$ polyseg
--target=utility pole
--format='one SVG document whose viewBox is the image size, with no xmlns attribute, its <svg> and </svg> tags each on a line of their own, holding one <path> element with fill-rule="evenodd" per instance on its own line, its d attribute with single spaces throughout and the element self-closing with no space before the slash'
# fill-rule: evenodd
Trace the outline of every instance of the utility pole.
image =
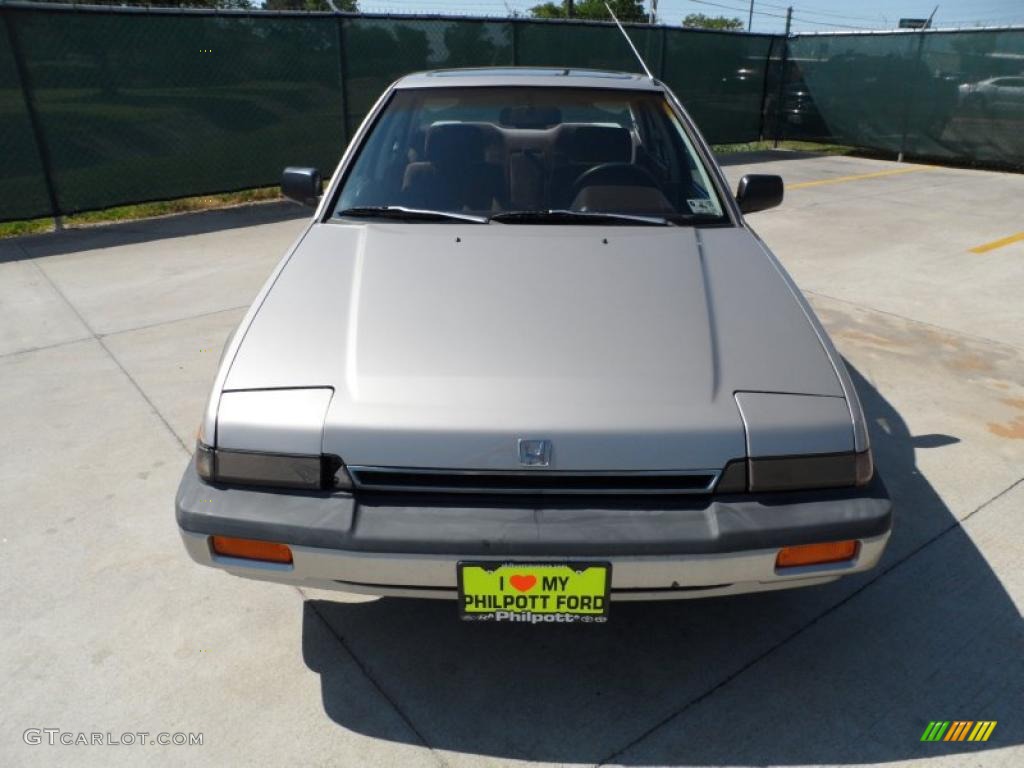
<svg viewBox="0 0 1024 768">
<path fill-rule="evenodd" d="M 651 8 L 649 16 L 649 22 L 652 26 L 657 23 L 657 12 L 658 0 L 651 0 Z"/>
<path fill-rule="evenodd" d="M 747 31 L 749 32 L 751 31 L 753 11 L 754 7 L 754 0 L 750 0 L 748 20 Z"/>
<path fill-rule="evenodd" d="M 565 0 L 566 14 L 567 18 L 574 18 L 574 0 Z"/>
</svg>

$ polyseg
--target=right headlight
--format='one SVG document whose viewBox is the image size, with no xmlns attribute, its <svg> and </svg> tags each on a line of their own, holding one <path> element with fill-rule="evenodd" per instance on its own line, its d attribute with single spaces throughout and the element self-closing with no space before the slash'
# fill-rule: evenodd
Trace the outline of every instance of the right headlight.
<svg viewBox="0 0 1024 768">
<path fill-rule="evenodd" d="M 732 462 L 727 466 L 716 489 L 718 493 L 786 491 L 863 486 L 870 482 L 874 474 L 873 457 L 869 449 L 859 453 L 851 452 L 797 456 L 754 458 Z"/>
<path fill-rule="evenodd" d="M 751 492 L 835 488 L 866 485 L 873 475 L 873 462 L 871 450 L 858 453 L 854 452 L 790 457 L 755 458 L 748 461 L 749 487 Z"/>
<path fill-rule="evenodd" d="M 200 442 L 196 446 L 195 465 L 198 473 L 206 482 L 313 490 L 351 490 L 352 481 L 342 461 L 337 456 L 327 455 L 315 456 L 215 449 Z"/>
</svg>

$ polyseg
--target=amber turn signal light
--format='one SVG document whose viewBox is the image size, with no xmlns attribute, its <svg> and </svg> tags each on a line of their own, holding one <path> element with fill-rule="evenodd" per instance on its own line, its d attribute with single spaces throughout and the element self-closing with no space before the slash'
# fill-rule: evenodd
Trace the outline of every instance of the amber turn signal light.
<svg viewBox="0 0 1024 768">
<path fill-rule="evenodd" d="M 220 536 L 212 536 L 212 548 L 214 553 L 219 555 L 275 563 L 289 564 L 293 563 L 291 549 L 285 544 L 263 541 Z"/>
<path fill-rule="evenodd" d="M 856 555 L 860 546 L 856 540 L 846 540 L 844 541 L 786 547 L 779 551 L 776 561 L 776 568 L 784 568 L 825 564 L 852 560 Z"/>
</svg>

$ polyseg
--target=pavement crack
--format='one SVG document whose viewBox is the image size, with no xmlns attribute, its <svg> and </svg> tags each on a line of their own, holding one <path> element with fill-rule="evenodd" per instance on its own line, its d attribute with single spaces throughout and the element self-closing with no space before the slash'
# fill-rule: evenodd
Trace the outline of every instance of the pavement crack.
<svg viewBox="0 0 1024 768">
<path fill-rule="evenodd" d="M 844 606 L 872 586 L 951 532 L 962 528 L 963 523 L 1024 483 L 1023 476 L 998 493 L 980 504 L 961 519 L 954 518 L 953 522 L 884 569 L 877 571 L 875 576 L 861 585 L 841 600 L 832 605 L 728 675 L 709 689 L 685 703 L 596 764 L 597 767 L 606 765 L 642 742 L 668 724 L 701 703 L 808 630 Z"/>
<path fill-rule="evenodd" d="M 99 338 L 105 338 L 130 333 L 137 331 L 153 329 L 172 324 L 207 318 L 226 313 L 246 309 L 252 304 L 247 302 L 247 304 L 239 305 L 188 316 L 155 322 L 131 328 L 117 330 L 106 333 L 98 334 Z"/>
<path fill-rule="evenodd" d="M 1024 476 L 1017 480 L 981 504 L 962 518 L 955 526 L 951 526 L 950 529 L 961 525 L 977 513 L 989 506 L 1024 483 Z"/>
<path fill-rule="evenodd" d="M 50 344 L 16 350 L 0 354 L 0 359 L 18 356 L 62 347 L 87 341 L 91 341 L 95 338 L 87 335 L 76 338 Z"/>
<path fill-rule="evenodd" d="M 304 600 L 309 603 L 311 609 L 330 634 L 344 650 L 366 678 L 420 742 L 423 747 L 429 751 L 439 766 L 447 767 L 448 763 L 440 756 L 428 742 L 425 736 L 416 726 L 408 714 L 400 707 L 398 703 L 377 680 L 372 674 L 368 666 L 359 658 L 350 645 L 344 638 L 327 620 L 319 610 L 314 601 L 309 601 L 300 588 L 296 586 L 296 590 Z"/>
<path fill-rule="evenodd" d="M 173 439 L 183 450 L 187 455 L 191 455 L 191 449 L 182 441 L 168 421 L 152 401 L 135 378 L 128 371 L 91 326 L 58 286 L 40 266 L 36 261 L 32 259 L 31 263 L 43 278 L 78 319 L 91 336 L 120 370 L 144 401 L 152 412 L 164 426 Z"/>
</svg>

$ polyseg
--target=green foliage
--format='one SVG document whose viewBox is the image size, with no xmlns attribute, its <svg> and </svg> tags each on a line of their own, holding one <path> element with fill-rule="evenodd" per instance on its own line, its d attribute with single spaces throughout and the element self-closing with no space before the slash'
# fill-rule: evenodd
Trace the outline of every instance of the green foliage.
<svg viewBox="0 0 1024 768">
<path fill-rule="evenodd" d="M 250 9 L 254 7 L 252 0 L 89 0 L 89 4 L 124 6 L 146 6 L 153 5 L 163 7 L 235 9 Z M 42 0 L 43 2 L 64 3 L 78 2 L 76 0 Z"/>
<path fill-rule="evenodd" d="M 529 11 L 530 15 L 535 18 L 548 19 L 556 19 L 565 17 L 565 10 L 563 6 L 552 2 L 548 2 L 532 7 Z"/>
<path fill-rule="evenodd" d="M 332 9 L 326 0 L 266 0 L 264 7 L 268 10 L 324 11 L 331 11 Z M 334 5 L 338 11 L 347 12 L 358 12 L 358 0 L 334 0 Z"/>
<path fill-rule="evenodd" d="M 641 3 L 636 0 L 608 0 L 609 4 L 617 17 L 621 22 L 644 22 L 648 20 L 648 15 Z M 581 0 L 574 4 L 574 18 L 593 20 L 612 20 L 605 6 L 605 0 Z M 566 18 L 566 9 L 564 4 L 549 1 L 531 8 L 530 15 L 535 18 L 550 19 L 557 19 Z"/>
<path fill-rule="evenodd" d="M 720 16 L 708 16 L 702 13 L 691 13 L 684 18 L 682 22 L 683 27 L 733 31 L 743 30 L 745 25 L 741 18 Z"/>
</svg>

